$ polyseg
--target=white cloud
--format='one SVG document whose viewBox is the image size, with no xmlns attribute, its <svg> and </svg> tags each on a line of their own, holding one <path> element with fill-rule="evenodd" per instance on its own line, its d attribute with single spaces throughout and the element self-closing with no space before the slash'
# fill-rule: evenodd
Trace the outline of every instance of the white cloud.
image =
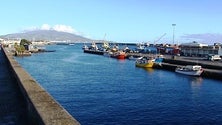
<svg viewBox="0 0 222 125">
<path fill-rule="evenodd" d="M 81 36 L 88 38 L 92 38 L 92 36 L 87 33 L 81 32 L 80 32 L 76 30 L 71 26 L 59 24 L 54 25 L 54 26 L 48 24 L 44 24 L 41 26 L 36 27 L 38 26 L 32 26 L 24 28 L 20 28 L 23 29 L 20 31 L 25 32 L 29 31 L 42 30 L 53 30 L 61 32 L 65 32 L 70 33 Z"/>
<path fill-rule="evenodd" d="M 64 32 L 73 33 L 77 33 L 71 26 L 61 25 L 56 25 L 52 27 L 52 29 L 57 31 Z"/>
<path fill-rule="evenodd" d="M 81 35 L 83 34 L 77 31 L 73 28 L 72 27 L 72 26 L 58 24 L 53 26 L 51 26 L 48 24 L 43 24 L 43 25 L 39 27 L 33 26 L 26 28 L 24 28 L 26 29 L 22 31 L 27 31 L 42 30 L 53 30 L 61 32 L 65 32 L 72 33 L 77 35 Z"/>
<path fill-rule="evenodd" d="M 43 24 L 40 29 L 43 30 L 51 30 L 51 26 L 48 24 Z"/>
</svg>

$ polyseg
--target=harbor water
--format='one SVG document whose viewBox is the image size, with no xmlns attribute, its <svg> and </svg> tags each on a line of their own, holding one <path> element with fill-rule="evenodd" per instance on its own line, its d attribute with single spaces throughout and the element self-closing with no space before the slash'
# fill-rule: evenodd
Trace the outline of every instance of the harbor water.
<svg viewBox="0 0 222 125">
<path fill-rule="evenodd" d="M 198 77 L 185 76 L 174 72 L 158 69 L 146 69 L 135 67 L 135 62 L 130 60 L 119 60 L 103 56 L 84 53 L 81 48 L 83 44 L 75 44 L 74 46 L 64 45 L 50 45 L 45 48 L 49 50 L 57 50 L 54 52 L 33 54 L 31 57 L 16 57 L 16 59 L 25 70 L 32 75 L 35 80 L 45 89 L 74 117 L 83 125 L 123 125 L 130 124 L 134 125 L 161 124 L 217 124 L 222 124 L 222 102 L 220 99 L 222 96 L 222 82 L 217 80 Z"/>
</svg>

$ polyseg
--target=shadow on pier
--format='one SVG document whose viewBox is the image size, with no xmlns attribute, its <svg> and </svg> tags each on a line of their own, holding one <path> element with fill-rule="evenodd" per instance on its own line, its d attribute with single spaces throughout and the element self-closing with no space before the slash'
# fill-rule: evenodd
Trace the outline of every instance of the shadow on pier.
<svg viewBox="0 0 222 125">
<path fill-rule="evenodd" d="M 1 49 L 0 50 L 0 124 L 7 125 L 28 125 L 32 123 L 28 120 L 28 113 L 26 109 L 25 101 L 22 94 L 19 89 L 18 84 L 17 84 L 15 79 L 11 73 L 9 68 L 8 63 Z"/>
</svg>

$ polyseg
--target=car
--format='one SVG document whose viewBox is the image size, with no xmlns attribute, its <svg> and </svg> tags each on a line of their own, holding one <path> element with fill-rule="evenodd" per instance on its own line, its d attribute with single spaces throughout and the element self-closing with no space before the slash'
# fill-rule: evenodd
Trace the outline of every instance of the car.
<svg viewBox="0 0 222 125">
<path fill-rule="evenodd" d="M 208 60 L 214 61 L 221 60 L 221 59 L 220 55 L 210 55 L 209 53 L 208 58 Z"/>
</svg>

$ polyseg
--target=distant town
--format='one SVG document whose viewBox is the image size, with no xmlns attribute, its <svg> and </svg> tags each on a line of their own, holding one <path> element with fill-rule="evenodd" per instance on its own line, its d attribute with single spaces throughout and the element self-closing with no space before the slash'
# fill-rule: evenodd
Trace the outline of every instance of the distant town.
<svg viewBox="0 0 222 125">
<path fill-rule="evenodd" d="M 212 45 L 205 44 L 194 41 L 193 42 L 171 45 L 173 44 L 166 44 L 164 43 L 160 44 L 140 43 L 112 43 L 110 44 L 117 45 L 124 45 L 126 46 L 131 45 L 135 45 L 136 47 L 131 49 L 133 50 L 131 51 L 142 53 L 153 53 L 151 54 L 157 53 L 165 55 L 166 54 L 171 55 L 182 56 L 201 57 L 207 57 L 216 55 L 220 57 L 222 57 L 222 44 L 220 43 L 215 43 Z M 73 45 L 77 43 L 89 43 L 87 44 L 93 43 L 93 41 L 81 42 L 61 41 L 31 41 L 28 43 L 24 43 L 24 49 L 25 54 L 29 55 L 36 52 L 44 50 L 44 46 L 47 45 L 55 44 L 60 45 Z M 20 42 L 25 39 L 0 39 L 0 44 L 6 47 L 10 47 L 12 52 L 16 45 L 20 44 Z M 100 41 L 96 43 L 101 46 L 101 44 L 106 41 Z"/>
</svg>

